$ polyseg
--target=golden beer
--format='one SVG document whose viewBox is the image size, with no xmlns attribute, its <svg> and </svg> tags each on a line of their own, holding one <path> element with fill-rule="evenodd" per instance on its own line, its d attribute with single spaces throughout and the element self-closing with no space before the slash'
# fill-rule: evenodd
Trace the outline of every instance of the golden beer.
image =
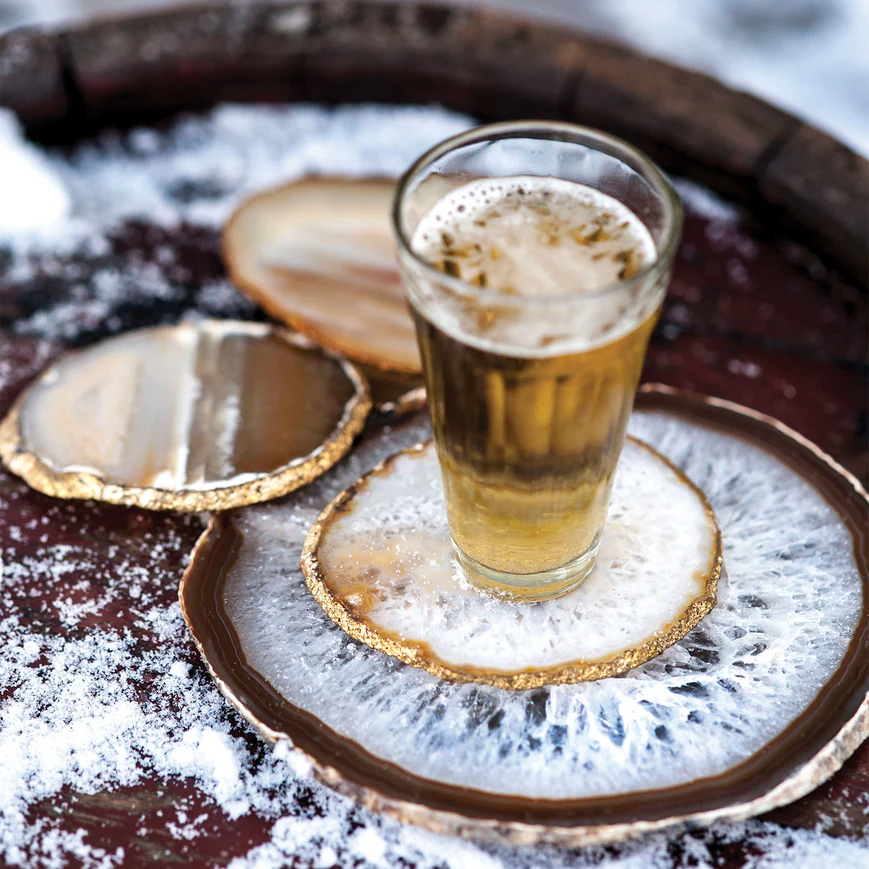
<svg viewBox="0 0 869 869">
<path fill-rule="evenodd" d="M 416 199 L 400 191 L 396 210 L 403 276 L 417 331 L 452 540 L 461 567 L 474 584 L 533 601 L 553 597 L 573 589 L 592 569 L 607 515 L 610 494 L 644 357 L 665 291 L 674 238 L 668 238 L 668 258 L 661 258 L 657 239 L 627 203 L 589 184 L 552 175 L 492 175 L 469 180 L 463 166 L 455 178 L 430 172 L 428 191 L 418 182 Z M 505 150 L 501 163 L 509 162 L 515 152 Z"/>
<path fill-rule="evenodd" d="M 584 352 L 529 359 L 479 350 L 451 337 L 414 309 L 426 380 L 431 416 L 440 461 L 451 535 L 461 551 L 466 570 L 475 562 L 499 573 L 526 575 L 556 570 L 597 549 L 606 514 L 613 479 L 648 341 L 658 313 L 613 343 Z"/>
</svg>

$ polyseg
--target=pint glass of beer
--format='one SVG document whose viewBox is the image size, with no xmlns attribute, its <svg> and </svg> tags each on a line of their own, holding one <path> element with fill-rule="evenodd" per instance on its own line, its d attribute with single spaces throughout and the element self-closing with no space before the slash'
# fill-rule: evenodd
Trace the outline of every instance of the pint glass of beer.
<svg viewBox="0 0 869 869">
<path fill-rule="evenodd" d="M 479 127 L 441 143 L 418 159 L 399 182 L 393 212 L 402 275 L 417 331 L 451 534 L 457 559 L 468 578 L 482 588 L 533 602 L 559 596 L 578 586 L 593 567 L 605 522 L 611 488 L 649 338 L 659 315 L 681 229 L 681 206 L 669 181 L 651 160 L 624 141 L 591 129 L 557 122 L 516 122 Z"/>
</svg>

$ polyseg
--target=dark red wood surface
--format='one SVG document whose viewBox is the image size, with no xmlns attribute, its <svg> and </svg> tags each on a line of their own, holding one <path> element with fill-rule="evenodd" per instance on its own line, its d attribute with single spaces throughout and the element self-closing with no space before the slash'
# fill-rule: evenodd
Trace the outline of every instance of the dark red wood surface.
<svg viewBox="0 0 869 869">
<path fill-rule="evenodd" d="M 677 171 L 706 181 L 750 207 L 737 226 L 689 216 L 665 310 L 649 351 L 644 378 L 731 399 L 777 417 L 821 445 L 865 482 L 869 479 L 869 386 L 867 382 L 866 163 L 828 137 L 749 97 L 728 91 L 710 80 L 558 29 L 427 6 L 404 12 L 390 4 L 347 3 L 323 8 L 262 6 L 248 12 L 182 11 L 144 20 L 92 25 L 58 35 L 14 34 L 0 38 L 1 101 L 17 109 L 31 132 L 48 140 L 69 141 L 104 125 L 152 117 L 226 98 L 421 101 L 432 99 L 489 120 L 531 115 L 573 117 L 627 135 Z M 0 470 L 0 546 L 9 564 L 38 557 L 47 518 L 53 543 L 88 544 L 93 557 L 105 565 L 86 591 L 77 587 L 81 572 L 63 574 L 47 592 L 32 584 L 10 604 L 23 625 L 39 632 L 74 637 L 104 622 L 134 631 L 142 654 L 158 640 L 134 627 L 130 614 L 137 601 L 116 591 L 109 608 L 70 627 L 45 607 L 44 593 L 79 600 L 100 594 L 100 576 L 110 576 L 116 547 L 157 578 L 149 592 L 155 604 L 174 600 L 184 561 L 202 526 L 189 517 L 50 500 Z M 268 840 L 274 820 L 251 812 L 232 822 L 189 782 L 151 778 L 132 788 L 89 794 L 67 791 L 32 807 L 29 821 L 48 820 L 71 832 L 84 828 L 89 844 L 125 848 L 128 866 L 220 865 Z M 75 343 L 87 345 L 114 330 L 176 320 L 187 310 L 203 307 L 197 287 L 223 273 L 214 232 L 193 226 L 175 231 L 131 223 L 116 233 L 104 258 L 150 262 L 163 269 L 154 251 L 167 242 L 176 251 L 173 279 L 185 292 L 168 304 L 150 297 L 126 298 L 115 319 L 82 324 Z M 3 306 L 0 369 L 8 373 L 0 410 L 4 412 L 16 394 L 63 347 L 14 333 L 15 322 L 71 292 L 62 276 L 70 261 L 46 256 L 33 281 L 16 282 L 8 252 L 0 252 L 0 300 Z M 869 837 L 869 746 L 864 745 L 832 780 L 801 801 L 768 816 L 787 827 L 824 830 L 835 836 Z M 204 818 L 201 835 L 190 842 L 174 837 L 167 826 L 168 809 L 179 807 Z M 721 867 L 739 867 L 751 856 L 752 844 L 723 840 L 706 844 Z M 263 756 L 264 746 L 230 710 L 234 732 L 243 735 L 253 759 Z M 691 865 L 688 833 L 672 842 L 673 865 Z M 184 654 L 194 673 L 207 678 L 191 642 Z M 100 265 L 80 260 L 84 302 L 90 292 L 87 275 Z M 167 28 L 184 38 L 160 43 Z M 162 543 L 159 565 L 153 558 L 154 542 Z M 148 39 L 160 50 L 143 52 Z"/>
</svg>

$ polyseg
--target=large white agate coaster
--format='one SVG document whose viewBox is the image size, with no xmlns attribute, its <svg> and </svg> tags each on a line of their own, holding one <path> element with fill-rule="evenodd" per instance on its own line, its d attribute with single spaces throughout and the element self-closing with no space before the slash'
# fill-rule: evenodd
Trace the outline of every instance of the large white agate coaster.
<svg viewBox="0 0 869 869">
<path fill-rule="evenodd" d="M 5 465 L 37 490 L 56 497 L 95 499 L 153 509 L 208 510 L 228 508 L 281 496 L 319 476 L 345 454 L 363 427 L 371 405 L 365 378 L 352 364 L 285 330 L 257 323 L 205 320 L 130 332 L 61 358 L 26 389 L 0 427 L 0 454 Z"/>
<path fill-rule="evenodd" d="M 448 530 L 436 452 L 431 441 L 395 455 L 338 496 L 320 516 L 306 540 L 301 562 L 309 589 L 331 619 L 355 639 L 442 678 L 514 689 L 598 679 L 619 674 L 648 660 L 681 639 L 712 609 L 721 565 L 721 539 L 712 511 L 703 493 L 657 451 L 630 437 L 620 458 L 608 519 L 594 570 L 578 590 L 555 600 L 532 604 L 515 602 L 480 592 L 466 581 L 454 557 Z"/>
<path fill-rule="evenodd" d="M 299 563 L 306 535 L 329 502 L 384 459 L 430 437 L 421 414 L 399 426 L 369 431 L 358 449 L 312 484 L 277 501 L 218 515 L 199 541 L 180 588 L 181 609 L 212 674 L 227 698 L 268 739 L 292 746 L 298 768 L 372 808 L 440 832 L 515 843 L 583 844 L 609 842 L 670 825 L 746 818 L 797 799 L 833 774 L 869 733 L 869 505 L 859 484 L 816 448 L 780 425 L 737 406 L 658 390 L 639 395 L 629 430 L 670 460 L 707 495 L 720 528 L 726 573 L 718 582 L 718 602 L 695 629 L 660 654 L 614 678 L 511 690 L 488 684 L 448 681 L 351 638 L 326 615 L 305 584 Z M 382 527 L 401 527 L 384 504 Z M 618 586 L 605 590 L 617 608 Z M 645 606 L 659 606 L 653 587 Z M 670 542 L 666 554 L 672 559 L 679 550 Z M 431 461 L 418 454 L 399 461 Z M 408 615 L 396 624 L 416 627 Z M 529 639 L 517 621 L 515 636 Z M 625 623 L 645 618 L 642 610 Z"/>
</svg>

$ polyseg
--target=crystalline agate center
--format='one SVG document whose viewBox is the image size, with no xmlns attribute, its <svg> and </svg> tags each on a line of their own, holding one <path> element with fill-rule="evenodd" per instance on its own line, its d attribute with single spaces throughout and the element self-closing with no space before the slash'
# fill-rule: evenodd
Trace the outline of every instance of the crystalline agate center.
<svg viewBox="0 0 869 869">
<path fill-rule="evenodd" d="M 641 443 L 629 439 L 622 454 L 609 515 L 595 569 L 579 589 L 561 598 L 533 605 L 517 604 L 479 593 L 462 579 L 452 556 L 435 448 L 404 454 L 386 468 L 368 478 L 345 505 L 325 519 L 323 534 L 315 553 L 328 598 L 320 603 L 328 610 L 338 600 L 384 638 L 395 637 L 401 644 L 425 644 L 424 653 L 469 676 L 476 670 L 518 674 L 583 662 L 606 661 L 654 640 L 680 618 L 691 603 L 706 593 L 708 580 L 717 570 L 718 531 L 703 499 L 670 465 Z"/>
</svg>

